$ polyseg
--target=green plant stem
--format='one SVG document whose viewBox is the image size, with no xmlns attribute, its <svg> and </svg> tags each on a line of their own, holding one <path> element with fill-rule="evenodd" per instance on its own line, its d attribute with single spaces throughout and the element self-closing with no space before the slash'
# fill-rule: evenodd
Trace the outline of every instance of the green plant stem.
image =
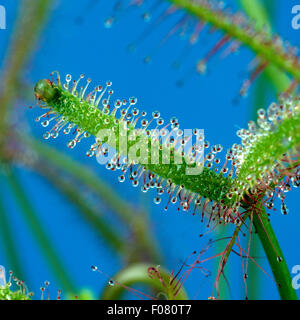
<svg viewBox="0 0 300 320">
<path fill-rule="evenodd" d="M 255 213 L 253 215 L 253 222 L 265 252 L 273 274 L 275 279 L 280 296 L 282 300 L 298 300 L 297 294 L 295 290 L 292 286 L 292 281 L 288 267 L 284 258 L 283 254 L 276 236 L 266 213 L 263 206 L 261 206 L 259 215 Z M 279 256 L 282 262 L 278 262 L 278 258 Z"/>
<path fill-rule="evenodd" d="M 258 109 L 262 106 L 267 105 L 267 94 L 270 83 L 267 80 L 267 75 L 265 72 L 257 81 L 255 85 L 254 99 L 253 99 L 251 111 L 251 117 L 256 118 Z M 259 298 L 259 294 L 261 294 L 261 284 L 259 280 L 261 275 L 258 269 L 254 263 L 250 263 L 248 268 L 248 272 L 250 281 L 247 285 L 248 291 L 248 298 L 251 300 L 256 300 Z M 250 256 L 255 257 L 261 255 L 261 250 L 262 250 L 259 239 L 258 237 L 252 237 L 251 241 Z"/>
<path fill-rule="evenodd" d="M 279 284 L 278 288 L 281 299 L 297 299 L 296 291 L 291 287 L 291 277 L 280 247 L 278 241 L 266 214 L 263 208 L 260 209 L 263 213 L 260 219 L 255 213 L 253 216 L 253 222 L 271 267 L 275 280 Z M 260 26 L 268 25 L 270 30 L 271 29 L 267 14 L 262 4 L 255 0 L 239 0 L 249 16 L 257 21 Z M 276 67 L 273 66 L 266 69 L 266 73 L 277 89 L 277 90 L 282 91 L 288 86 L 289 81 L 285 74 L 279 71 Z M 284 260 L 279 263 L 277 260 L 277 254 Z M 277 253 L 276 254 L 272 246 L 273 245 Z"/>
<path fill-rule="evenodd" d="M 293 289 L 291 276 L 278 241 L 271 225 L 269 221 L 268 217 L 262 204 L 257 204 L 253 211 L 249 210 L 249 205 L 244 205 L 244 207 L 247 211 L 243 217 L 242 221 L 246 221 L 252 214 L 253 218 L 253 223 L 257 232 L 267 257 L 269 263 L 272 270 L 273 275 L 276 282 L 279 293 L 282 300 L 297 300 L 298 298 L 295 290 Z M 226 253 L 222 259 L 221 264 L 225 266 L 240 231 L 242 224 L 236 228 L 232 237 L 226 248 Z M 281 261 L 279 263 L 278 258 L 280 257 Z"/>
<path fill-rule="evenodd" d="M 284 282 L 291 286 L 291 284 L 289 272 L 285 263 L 284 264 L 281 271 L 277 272 L 277 268 L 278 264 L 276 256 L 271 256 L 271 252 L 274 252 L 273 248 L 270 248 L 270 240 L 268 239 L 260 220 L 254 214 L 254 223 L 260 239 L 266 252 L 268 258 L 274 275 L 276 274 L 278 284 L 279 283 Z M 256 0 L 240 0 L 241 5 L 249 16 L 250 17 L 255 20 L 259 27 L 268 26 L 269 30 L 272 29 L 267 11 L 262 3 Z M 289 83 L 288 77 L 274 66 L 271 66 L 264 70 L 270 81 L 274 84 L 278 91 L 283 91 L 288 87 Z M 266 221 L 267 226 L 265 226 L 265 230 L 268 230 L 268 236 L 273 238 L 272 244 L 276 243 L 280 251 L 281 251 L 277 240 L 271 225 L 268 221 L 266 214 L 262 220 L 263 224 Z M 295 291 L 293 290 L 283 290 L 280 294 L 282 299 L 297 298 Z M 265 97 L 264 88 L 265 90 L 265 80 L 261 80 L 259 85 L 257 83 L 257 95 Z M 265 105 L 265 102 L 258 98 L 255 100 L 257 108 L 253 109 L 256 117 L 256 112 L 260 105 Z M 251 280 L 250 291 L 250 298 L 256 296 L 255 294 L 257 291 Z M 252 241 L 253 245 L 252 255 L 258 253 L 258 243 Z M 271 10 L 271 14 L 274 10 L 274 1 L 270 2 Z M 254 271 L 251 263 L 249 274 L 250 274 Z"/>
<path fill-rule="evenodd" d="M 16 201 L 17 201 L 26 221 L 31 229 L 34 236 L 41 247 L 49 264 L 52 269 L 54 274 L 58 280 L 65 290 L 71 294 L 75 294 L 75 286 L 73 282 L 69 276 L 69 272 L 62 263 L 51 242 L 47 236 L 42 225 L 39 221 L 38 217 L 25 193 L 21 184 L 13 169 L 7 170 L 7 178 L 14 193 Z"/>
<path fill-rule="evenodd" d="M 264 205 L 260 202 L 255 204 L 257 205 L 251 207 L 249 203 L 243 205 L 243 208 L 247 210 L 247 215 L 244 220 L 245 221 L 251 214 L 253 218 L 253 223 L 258 234 L 260 240 L 265 252 L 269 263 L 272 270 L 273 275 L 276 282 L 279 293 L 282 300 L 297 300 L 298 298 L 295 290 L 293 289 L 291 276 L 278 241 L 265 210 Z"/>
<path fill-rule="evenodd" d="M 242 28 L 234 24 L 233 22 L 212 10 L 203 5 L 191 2 L 190 0 L 168 0 L 175 5 L 185 10 L 195 16 L 201 20 L 211 24 L 215 27 L 223 31 L 228 35 L 250 48 L 258 55 L 265 60 L 275 65 L 280 69 L 285 71 L 291 74 L 296 79 L 300 82 L 300 66 L 295 64 L 288 60 L 286 58 L 284 54 L 280 52 L 273 46 L 272 42 L 266 43 L 262 41 L 257 37 L 255 37 Z"/>
</svg>

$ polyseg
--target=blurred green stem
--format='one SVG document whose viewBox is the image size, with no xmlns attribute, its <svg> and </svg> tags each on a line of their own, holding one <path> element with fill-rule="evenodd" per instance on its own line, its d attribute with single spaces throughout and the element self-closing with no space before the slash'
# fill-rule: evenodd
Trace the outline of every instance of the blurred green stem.
<svg viewBox="0 0 300 320">
<path fill-rule="evenodd" d="M 16 240 L 14 236 L 14 232 L 9 220 L 9 215 L 4 205 L 2 191 L 0 197 L 0 233 L 4 246 L 8 260 L 9 265 L 11 270 L 13 270 L 14 274 L 17 278 L 25 281 L 27 285 L 29 285 L 28 280 L 24 275 L 19 253 L 17 247 Z M 1 177 L 2 179 L 2 174 Z"/>
<path fill-rule="evenodd" d="M 71 158 L 48 145 L 28 136 L 23 136 L 24 142 L 36 151 L 38 155 L 45 159 L 47 161 L 53 166 L 77 179 L 79 183 L 85 185 L 96 194 L 99 198 L 103 199 L 110 209 L 117 214 L 119 219 L 124 222 L 126 226 L 130 229 L 136 239 L 136 244 L 142 249 L 143 255 L 148 261 L 161 263 L 161 257 L 157 248 L 154 238 L 149 231 L 150 229 L 146 214 L 135 208 L 133 208 L 110 188 L 107 184 L 103 182 L 96 176 L 94 172 L 77 162 Z"/>
<path fill-rule="evenodd" d="M 3 131 L 5 130 L 6 113 L 12 102 L 18 90 L 19 78 L 22 71 L 32 50 L 39 33 L 51 7 L 52 0 L 23 0 L 19 8 L 18 15 L 16 19 L 17 23 L 14 29 L 13 38 L 11 41 L 10 46 L 6 54 L 6 58 L 4 61 L 4 72 L 1 76 L 2 89 L 0 93 L 0 100 L 1 104 L 0 113 L 0 143 L 1 141 L 1 137 L 5 136 Z"/>
<path fill-rule="evenodd" d="M 7 178 L 14 193 L 17 202 L 26 221 L 41 248 L 43 253 L 47 259 L 51 267 L 54 274 L 62 286 L 64 290 L 72 294 L 75 294 L 75 286 L 71 279 L 69 275 L 70 273 L 68 269 L 64 266 L 47 235 L 42 224 L 40 222 L 37 215 L 25 193 L 23 188 L 20 183 L 19 179 L 12 168 L 7 172 Z"/>
<path fill-rule="evenodd" d="M 70 182 L 68 183 L 65 178 L 55 172 L 51 166 L 45 166 L 45 164 L 40 163 L 34 166 L 35 170 L 43 176 L 56 187 L 56 189 L 66 196 L 70 202 L 74 204 L 90 223 L 91 226 L 98 231 L 100 237 L 104 239 L 109 246 L 119 253 L 124 253 L 125 242 L 119 234 L 104 220 L 104 215 L 98 210 L 100 209 L 95 210 L 84 198 Z"/>
<path fill-rule="evenodd" d="M 112 280 L 117 284 L 114 286 L 109 286 L 105 287 L 101 297 L 102 300 L 116 300 L 120 299 L 122 295 L 126 292 L 130 292 L 131 286 L 140 284 L 145 285 L 149 287 L 159 294 L 159 293 L 164 294 L 170 299 L 172 299 L 172 295 L 168 294 L 166 287 L 162 283 L 158 278 L 150 278 L 148 272 L 148 268 L 153 266 L 145 264 L 133 264 L 124 269 L 117 274 Z M 159 268 L 159 273 L 166 284 L 168 284 L 170 280 L 170 275 L 167 271 L 160 267 Z M 188 300 L 188 297 L 183 287 L 182 287 L 175 298 L 173 297 L 174 300 Z M 142 299 L 149 299 L 141 294 L 137 295 Z M 159 297 L 153 297 L 153 299 L 159 299 Z"/>
<path fill-rule="evenodd" d="M 214 10 L 203 4 L 188 0 L 168 0 L 176 6 L 183 9 L 200 20 L 208 23 L 225 33 L 225 34 L 238 41 L 246 47 L 250 49 L 264 61 L 266 61 L 274 65 L 278 68 L 289 73 L 298 81 L 300 80 L 300 69 L 299 65 L 297 66 L 293 63 L 279 50 L 270 42 L 268 44 L 259 37 L 254 36 L 242 27 L 236 24 L 226 17 L 220 14 L 216 14 Z M 260 6 L 249 5 L 250 10 L 258 10 Z M 247 2 L 256 3 L 256 0 L 247 0 Z"/>
<path fill-rule="evenodd" d="M 258 28 L 267 28 L 267 29 L 270 35 L 272 27 L 270 20 L 270 16 L 272 16 L 272 12 L 267 13 L 269 12 L 264 6 L 262 2 L 257 0 L 238 0 L 241 6 L 249 17 L 255 21 Z M 288 76 L 284 72 L 280 70 L 275 66 L 271 64 L 265 70 L 263 74 L 266 74 L 269 80 L 279 92 L 284 92 L 288 88 L 290 84 L 290 80 Z M 269 4 L 269 10 L 274 8 Z M 274 5 L 274 0 L 272 0 L 272 5 Z"/>
</svg>

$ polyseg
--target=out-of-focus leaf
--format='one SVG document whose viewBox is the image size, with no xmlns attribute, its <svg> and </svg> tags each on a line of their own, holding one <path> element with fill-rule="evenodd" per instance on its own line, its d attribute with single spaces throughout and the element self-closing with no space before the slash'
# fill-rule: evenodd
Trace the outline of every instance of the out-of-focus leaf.
<svg viewBox="0 0 300 320">
<path fill-rule="evenodd" d="M 136 242 L 143 252 L 145 257 L 149 257 L 145 260 L 161 263 L 161 258 L 154 237 L 151 235 L 149 225 L 146 214 L 138 209 L 131 206 L 118 195 L 116 193 L 111 187 L 97 177 L 93 171 L 64 154 L 48 145 L 28 136 L 23 136 L 24 142 L 25 143 L 53 166 L 58 168 L 66 174 L 69 174 L 81 184 L 86 186 L 102 199 L 111 210 L 116 213 L 118 217 L 131 231 L 136 238 Z"/>
<path fill-rule="evenodd" d="M 73 282 L 70 277 L 69 271 L 64 265 L 53 246 L 45 231 L 43 226 L 40 222 L 36 213 L 32 206 L 30 201 L 26 195 L 24 190 L 17 176 L 12 168 L 7 171 L 7 178 L 10 185 L 15 196 L 15 198 L 20 208 L 20 211 L 26 221 L 32 232 L 32 233 L 46 258 L 55 276 L 66 292 L 75 293 L 75 286 Z"/>
<path fill-rule="evenodd" d="M 28 286 L 28 279 L 24 276 L 24 272 L 22 266 L 22 265 L 18 251 L 18 248 L 11 223 L 9 221 L 8 213 L 3 203 L 4 196 L 1 191 L 0 198 L 0 236 L 2 239 L 4 249 L 5 249 L 9 264 L 14 273 L 17 278 L 25 281 Z"/>
<path fill-rule="evenodd" d="M 158 278 L 151 278 L 148 273 L 148 268 L 153 266 L 145 264 L 134 264 L 125 268 L 113 277 L 113 281 L 114 285 L 112 286 L 108 284 L 101 295 L 101 299 L 106 300 L 116 300 L 120 299 L 122 295 L 126 292 L 134 292 L 130 287 L 134 285 L 145 285 L 156 292 L 156 296 L 153 297 L 153 299 L 160 299 L 160 296 L 168 296 L 168 292 L 166 288 Z M 170 279 L 170 273 L 163 269 L 164 268 L 159 267 L 159 273 L 166 284 Z M 182 287 L 174 299 L 177 300 L 188 300 L 188 297 L 183 287 Z M 143 296 L 143 294 L 137 292 L 136 299 L 148 299 L 147 296 Z"/>
<path fill-rule="evenodd" d="M 0 111 L 0 139 L 1 137 L 1 132 L 4 128 L 4 123 L 6 119 L 6 112 L 15 96 L 18 89 L 18 85 L 21 80 L 20 77 L 28 58 L 34 47 L 34 45 L 51 8 L 52 0 L 22 0 L 19 8 L 15 26 L 13 36 L 2 67 L 4 71 L 2 75 L 2 89 L 0 93 L 0 102 L 1 106 Z"/>
<path fill-rule="evenodd" d="M 258 28 L 264 27 L 270 33 L 272 29 L 269 16 L 267 11 L 262 2 L 258 0 L 239 0 L 241 5 L 249 17 L 254 20 Z M 264 72 L 267 76 L 269 80 L 279 92 L 284 92 L 288 88 L 290 84 L 290 80 L 288 76 L 284 72 L 280 71 L 277 67 L 273 65 L 269 65 Z"/>
<path fill-rule="evenodd" d="M 45 164 L 39 164 L 34 167 L 39 173 L 51 182 L 54 187 L 60 192 L 67 197 L 68 200 L 75 205 L 94 229 L 96 229 L 99 234 L 106 242 L 110 246 L 119 253 L 124 253 L 124 249 L 125 243 L 124 239 L 113 229 L 111 225 L 106 222 L 104 218 L 104 214 L 99 211 L 101 210 L 95 210 L 84 198 L 71 183 L 56 173 L 51 166 L 45 166 Z"/>
</svg>

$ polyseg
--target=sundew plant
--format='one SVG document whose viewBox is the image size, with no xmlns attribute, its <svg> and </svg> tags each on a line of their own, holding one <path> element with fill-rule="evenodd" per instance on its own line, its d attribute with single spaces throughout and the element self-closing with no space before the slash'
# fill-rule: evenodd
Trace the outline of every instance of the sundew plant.
<svg viewBox="0 0 300 320">
<path fill-rule="evenodd" d="M 73 230 L 68 221 L 58 217 L 59 205 L 52 206 L 45 195 L 41 196 L 55 217 L 47 216 L 45 224 L 56 218 L 68 231 L 54 225 L 47 230 L 23 188 L 16 167 L 42 177 L 69 201 L 84 222 L 120 260 L 120 267 L 98 254 L 84 257 L 90 264 L 88 268 L 83 262 L 80 268 L 89 271 L 94 283 L 106 282 L 99 299 L 120 299 L 127 296 L 136 299 L 233 299 L 241 289 L 241 299 L 260 299 L 258 288 L 269 287 L 273 293 L 267 297 L 288 300 L 297 300 L 297 269 L 290 265 L 284 249 L 291 246 L 297 251 L 297 243 L 281 245 L 281 239 L 289 238 L 297 221 L 280 222 L 296 214 L 296 206 L 289 208 L 289 197 L 294 197 L 300 184 L 300 98 L 298 88 L 300 77 L 300 63 L 297 46 L 275 30 L 275 10 L 285 11 L 291 32 L 297 32 L 293 5 L 271 1 L 248 0 L 232 1 L 206 0 L 114 0 L 108 5 L 99 0 L 86 2 L 73 9 L 66 22 L 61 20 L 58 10 L 51 11 L 52 1 L 38 1 L 34 4 L 24 1 L 25 15 L 16 19 L 15 35 L 8 50 L 3 76 L 6 80 L 1 91 L 1 157 L 3 183 L 9 187 L 14 197 L 58 284 L 56 298 L 94 298 L 96 294 L 81 290 L 88 285 L 80 278 L 81 288 L 76 283 L 53 243 L 53 235 L 59 233 L 62 238 L 85 238 L 80 234 L 81 224 Z M 3 276 L 0 297 L 31 299 L 33 294 L 28 291 L 17 243 L 13 236 L 3 196 L 0 203 L 3 238 L 10 266 L 23 281 L 15 279 L 20 290 L 13 292 Z M 20 78 L 30 49 L 38 39 L 38 33 L 49 15 L 50 26 L 63 27 L 64 32 L 56 39 L 53 32 L 41 47 L 40 55 L 48 58 L 33 63 L 35 83 L 20 84 Z M 21 101 L 32 100 L 24 115 L 29 125 L 10 110 L 20 96 Z M 40 123 L 43 133 L 34 138 L 27 127 L 38 130 L 35 123 Z M 31 36 L 25 42 L 19 35 L 22 30 L 27 30 Z M 49 300 L 48 280 L 40 289 L 43 299 L 46 288 Z M 66 258 L 74 254 L 74 245 L 69 243 Z M 85 240 L 85 248 L 97 248 L 92 240 Z M 149 218 L 144 212 L 147 207 L 157 213 Z M 87 41 L 86 45 L 74 45 L 78 37 Z M 103 22 L 95 32 L 94 17 Z M 161 236 L 151 229 L 162 224 Z M 157 246 L 167 247 L 165 259 Z M 79 248 L 76 258 L 84 261 Z M 281 227 L 273 229 L 273 219 Z M 67 51 L 65 55 L 59 51 L 60 46 Z M 297 265 L 292 252 L 288 256 Z M 61 4 L 63 10 L 71 10 Z"/>
</svg>

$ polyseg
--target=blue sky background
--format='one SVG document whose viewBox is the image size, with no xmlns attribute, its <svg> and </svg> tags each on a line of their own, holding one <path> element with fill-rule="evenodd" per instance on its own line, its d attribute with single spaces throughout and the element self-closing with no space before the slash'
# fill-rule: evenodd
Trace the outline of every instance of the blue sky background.
<svg viewBox="0 0 300 320">
<path fill-rule="evenodd" d="M 217 55 L 209 62 L 207 75 L 203 76 L 190 72 L 198 59 L 204 56 L 220 37 L 220 33 L 209 34 L 206 29 L 200 37 L 198 43 L 178 69 L 173 68 L 172 64 L 182 52 L 186 42 L 177 36 L 172 37 L 155 55 L 149 65 L 142 62 L 181 16 L 177 14 L 165 21 L 137 46 L 134 52 L 128 52 L 128 45 L 135 41 L 149 25 L 142 20 L 143 8 L 133 9 L 124 13 L 111 29 L 104 28 L 104 22 L 111 14 L 113 1 L 56 1 L 48 23 L 42 34 L 26 68 L 24 81 L 29 84 L 48 77 L 51 71 L 58 70 L 63 76 L 69 72 L 76 78 L 82 73 L 93 79 L 94 83 L 104 84 L 106 80 L 112 80 L 115 98 L 138 97 L 140 107 L 149 113 L 158 109 L 166 121 L 175 115 L 183 128 L 204 128 L 206 139 L 213 143 L 221 143 L 226 149 L 239 140 L 235 133 L 240 128 L 245 127 L 252 114 L 251 110 L 254 87 L 251 87 L 248 99 L 240 99 L 238 106 L 233 102 L 246 75 L 247 65 L 254 55 L 245 48 L 223 60 Z M 34 173 L 20 168 L 18 171 L 29 195 L 56 248 L 68 267 L 70 275 L 75 279 L 78 288 L 88 288 L 98 294 L 108 280 L 90 270 L 91 264 L 100 265 L 103 270 L 112 275 L 122 267 L 122 263 L 80 217 L 74 208 L 42 178 Z M 154 194 L 143 194 L 126 183 L 120 184 L 115 173 L 108 172 L 94 160 L 88 159 L 85 155 L 90 143 L 84 142 L 73 150 L 66 149 L 67 137 L 48 142 L 90 167 L 125 199 L 135 206 L 146 208 L 151 216 L 151 228 L 155 234 L 164 256 L 163 265 L 170 269 L 177 269 L 192 251 L 201 249 L 209 239 L 198 238 L 205 229 L 198 218 L 186 213 L 177 212 L 175 207 L 170 207 L 166 214 L 162 205 L 156 207 L 152 200 Z M 13 226 L 30 288 L 38 294 L 39 288 L 45 280 L 50 280 L 53 292 L 57 287 L 56 281 L 21 216 L 5 181 L 0 181 L 1 189 L 7 190 L 5 204 L 10 211 L 10 219 Z M 300 264 L 299 239 L 299 196 L 295 190 L 289 193 L 286 202 L 290 210 L 288 216 L 282 216 L 279 211 L 272 214 L 271 218 L 290 269 L 296 264 Z M 293 44 L 298 45 L 300 32 L 291 28 L 291 8 L 298 1 L 276 0 L 274 29 Z M 7 9 L 7 30 L 0 30 L 0 69 L 4 69 L 3 60 L 12 32 L 19 0 L 0 1 Z M 206 299 L 211 293 L 213 277 L 206 279 L 196 270 L 188 280 L 186 286 L 191 298 L 197 293 L 197 298 Z M 244 297 L 241 268 L 238 257 L 232 256 L 232 263 L 227 273 L 233 298 L 238 299 Z M 32 94 L 32 100 L 19 103 L 20 114 L 29 122 L 32 133 L 41 140 L 45 130 L 33 121 L 40 110 L 28 111 L 27 106 L 35 101 Z M 261 272 L 260 277 L 260 298 L 278 299 L 275 284 Z M 0 263 L 9 269 L 1 242 L 0 244 Z M 273 102 L 276 97 L 271 91 L 268 95 L 268 103 Z M 261 265 L 270 271 L 264 258 L 259 258 Z M 225 1 L 234 8 L 238 8 L 237 1 Z M 186 79 L 183 87 L 177 87 L 176 82 Z M 168 4 L 164 4 L 156 11 L 158 15 Z"/>
</svg>

